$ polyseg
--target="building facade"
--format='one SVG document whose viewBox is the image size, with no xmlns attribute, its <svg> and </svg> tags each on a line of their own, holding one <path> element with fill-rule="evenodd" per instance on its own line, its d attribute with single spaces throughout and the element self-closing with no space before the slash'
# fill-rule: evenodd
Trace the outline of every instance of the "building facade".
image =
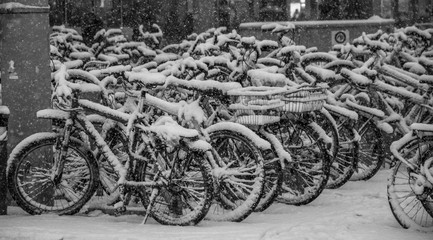
<svg viewBox="0 0 433 240">
<path fill-rule="evenodd" d="M 319 20 L 356 19 L 366 19 L 374 15 L 384 18 L 395 18 L 399 23 L 406 24 L 417 22 L 429 22 L 432 14 L 432 0 L 179 0 L 175 1 L 169 0 L 160 0 L 156 1 L 148 0 L 49 0 L 50 8 L 50 25 L 57 25 L 63 24 L 80 29 L 85 22 L 86 14 L 90 12 L 96 14 L 103 22 L 106 28 L 118 27 L 133 28 L 141 24 L 148 28 L 155 22 L 162 28 L 166 38 L 173 40 L 179 40 L 193 32 L 201 32 L 213 27 L 226 26 L 231 29 L 235 29 L 243 22 L 272 21 L 296 21 Z"/>
</svg>

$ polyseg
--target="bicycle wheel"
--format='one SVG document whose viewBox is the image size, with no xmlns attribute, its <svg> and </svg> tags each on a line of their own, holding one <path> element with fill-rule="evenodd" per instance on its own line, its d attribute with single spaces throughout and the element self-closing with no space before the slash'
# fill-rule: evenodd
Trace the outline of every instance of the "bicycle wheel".
<svg viewBox="0 0 433 240">
<path fill-rule="evenodd" d="M 283 181 L 283 174 L 281 164 L 278 158 L 276 160 L 276 155 L 272 152 L 268 152 L 265 156 L 265 161 L 264 166 L 265 172 L 264 185 L 263 194 L 259 202 L 254 211 L 257 212 L 261 212 L 265 210 L 272 205 L 272 204 L 281 192 L 281 188 Z"/>
<path fill-rule="evenodd" d="M 99 166 L 99 175 L 100 187 L 97 192 L 94 198 L 96 202 L 102 202 L 107 205 L 112 205 L 116 203 L 120 198 L 120 193 L 117 187 L 117 183 L 119 178 L 118 174 L 112 165 L 108 161 L 101 152 L 97 151 L 96 155 L 98 160 Z M 120 162 L 120 163 L 124 164 L 129 158 L 128 151 L 128 143 L 125 134 L 121 130 L 116 128 L 111 128 L 106 135 L 105 140 L 110 149 Z"/>
<path fill-rule="evenodd" d="M 213 188 L 213 184 L 210 167 L 206 158 L 206 154 L 201 152 L 192 151 L 186 147 L 178 145 L 173 150 L 166 147 L 158 148 L 158 152 L 148 156 L 150 161 L 139 165 L 137 172 L 138 177 L 137 181 L 144 181 L 149 182 L 162 180 L 163 184 L 157 187 L 158 194 L 151 208 L 151 215 L 157 222 L 167 225 L 178 225 L 182 226 L 198 224 L 206 215 L 212 202 Z M 141 189 L 142 199 L 143 205 L 147 208 L 151 194 L 155 188 L 147 187 Z M 158 172 L 162 177 L 155 176 Z M 156 159 L 150 156 L 155 155 Z"/>
<path fill-rule="evenodd" d="M 332 144 L 330 148 L 330 153 L 332 161 L 333 159 L 334 161 L 337 156 L 339 151 L 339 134 L 336 121 L 334 117 L 331 115 L 329 113 L 326 109 L 321 110 L 323 111 L 316 111 L 315 114 L 315 120 L 320 126 L 331 139 L 332 140 Z"/>
<path fill-rule="evenodd" d="M 421 191 L 416 187 L 417 183 L 416 175 L 423 175 L 418 172 L 412 170 L 403 163 L 401 162 L 397 162 L 392 171 L 387 185 L 388 199 L 393 215 L 402 227 L 425 231 L 433 231 L 433 189 L 424 188 L 424 191 Z M 401 155 L 406 159 L 410 159 L 411 162 L 422 164 L 428 159 L 433 158 L 433 152 L 430 151 L 433 146 L 433 136 L 426 136 L 421 139 L 414 139 L 405 144 L 399 151 L 404 153 Z M 426 149 L 420 153 L 419 149 Z"/>
<path fill-rule="evenodd" d="M 214 155 L 219 154 L 215 158 L 220 168 L 213 170 L 214 176 L 217 180 L 217 187 L 215 196 L 215 200 L 206 218 L 215 221 L 241 221 L 250 215 L 256 207 L 259 202 L 263 192 L 264 180 L 265 175 L 263 158 L 258 148 L 253 142 L 243 135 L 238 132 L 227 130 L 217 130 L 209 133 L 211 146 L 214 148 Z"/>
<path fill-rule="evenodd" d="M 292 163 L 286 163 L 283 172 L 284 176 L 283 178 L 282 193 L 276 200 L 280 202 L 293 205 L 304 205 L 309 203 L 318 197 L 325 187 L 329 178 L 330 164 L 330 157 L 324 143 L 320 139 L 316 132 L 310 126 L 300 122 L 293 122 L 287 119 L 282 121 L 271 130 L 282 144 L 285 150 L 291 154 L 292 158 Z"/>
<path fill-rule="evenodd" d="M 341 138 L 341 141 L 349 142 L 342 138 L 345 136 L 340 136 L 341 126 L 337 125 L 336 118 L 328 113 L 325 109 L 321 111 L 316 113 L 316 122 L 321 124 L 320 125 L 326 133 L 332 140 L 332 144 L 330 150 L 331 156 L 330 175 L 326 187 L 332 189 L 337 188 L 343 185 L 350 177 L 353 173 L 354 169 L 352 164 L 352 160 L 347 152 L 344 152 L 348 149 L 343 149 L 347 144 L 343 145 L 339 143 Z"/>
<path fill-rule="evenodd" d="M 367 180 L 374 176 L 378 172 L 382 165 L 384 161 L 385 157 L 385 152 L 383 144 L 383 137 L 381 132 L 376 126 L 372 120 L 364 116 L 359 115 L 358 121 L 356 122 L 355 127 L 359 134 L 361 138 L 359 144 L 358 162 L 357 167 L 355 171 L 350 179 L 352 181 Z"/>
<path fill-rule="evenodd" d="M 20 207 L 30 214 L 54 213 L 62 215 L 68 215 L 77 213 L 96 191 L 99 177 L 97 164 L 92 153 L 81 141 L 71 138 L 68 147 L 64 165 L 63 172 L 59 179 L 53 179 L 54 164 L 55 160 L 62 148 L 59 134 L 48 132 L 46 133 L 37 133 L 30 136 L 18 144 L 11 153 L 8 161 L 9 165 L 7 171 L 8 187 L 12 197 Z"/>
<path fill-rule="evenodd" d="M 347 118 L 335 116 L 336 121 L 337 125 L 339 142 L 339 148 L 338 152 L 333 161 L 331 165 L 330 174 L 326 188 L 333 189 L 339 188 L 345 184 L 352 176 L 357 166 L 358 160 L 359 142 L 355 140 L 355 135 L 351 126 L 347 124 Z"/>
</svg>

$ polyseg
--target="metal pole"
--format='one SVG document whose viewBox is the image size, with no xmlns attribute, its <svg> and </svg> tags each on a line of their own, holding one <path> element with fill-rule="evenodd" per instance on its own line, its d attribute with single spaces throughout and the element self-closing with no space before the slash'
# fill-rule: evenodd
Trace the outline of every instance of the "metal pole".
<svg viewBox="0 0 433 240">
<path fill-rule="evenodd" d="M 64 0 L 64 16 L 65 20 L 64 18 L 65 27 L 66 26 L 68 22 L 67 15 L 67 0 Z"/>
<path fill-rule="evenodd" d="M 6 215 L 7 211 L 8 199 L 7 200 L 8 192 L 6 183 L 7 181 L 6 173 L 7 161 L 7 124 L 9 113 L 9 109 L 2 105 L 2 80 L 1 82 L 2 77 L 1 70 L 0 72 L 0 192 L 3 194 L 0 194 L 0 215 Z M 1 41 L 0 44 L 1 46 Z"/>
<path fill-rule="evenodd" d="M 122 30 L 123 26 L 123 0 L 120 1 L 121 5 L 121 12 L 120 16 L 121 14 L 120 19 L 121 24 L 120 27 Z"/>
<path fill-rule="evenodd" d="M 7 215 L 7 207 L 8 203 L 7 194 L 7 184 L 6 186 L 7 179 L 6 175 L 7 159 L 8 154 L 7 151 L 7 129 L 9 113 L 9 109 L 5 106 L 2 106 L 1 93 L 1 74 L 0 77 L 0 192 L 3 194 L 0 194 L 0 215 Z"/>
</svg>

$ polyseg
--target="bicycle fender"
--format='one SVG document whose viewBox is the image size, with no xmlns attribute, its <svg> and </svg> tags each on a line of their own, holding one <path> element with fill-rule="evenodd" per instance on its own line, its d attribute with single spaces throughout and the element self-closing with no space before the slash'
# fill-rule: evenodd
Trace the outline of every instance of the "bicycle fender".
<svg viewBox="0 0 433 240">
<path fill-rule="evenodd" d="M 55 109 L 45 109 L 37 111 L 37 118 L 46 119 L 59 119 L 64 120 L 68 118 L 69 118 L 69 113 L 61 110 Z"/>
<path fill-rule="evenodd" d="M 50 119 L 65 120 L 69 117 L 69 113 L 58 109 L 42 109 L 44 110 L 39 110 L 37 113 L 37 118 L 46 119 Z M 89 120 L 90 122 L 95 123 L 99 123 L 104 124 L 107 120 L 108 119 L 104 117 L 96 114 L 91 114 L 86 116 Z"/>
<path fill-rule="evenodd" d="M 271 145 L 269 142 L 262 138 L 253 131 L 247 127 L 243 125 L 237 123 L 231 122 L 220 122 L 215 124 L 214 124 L 205 129 L 206 132 L 210 133 L 215 131 L 226 130 L 235 132 L 244 136 L 249 139 L 261 150 L 269 150 L 271 149 Z"/>
</svg>

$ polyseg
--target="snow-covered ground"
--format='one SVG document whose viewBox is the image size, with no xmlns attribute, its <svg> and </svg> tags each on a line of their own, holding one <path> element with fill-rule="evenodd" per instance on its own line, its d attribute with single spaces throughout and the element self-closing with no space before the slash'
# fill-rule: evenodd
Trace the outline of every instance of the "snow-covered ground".
<svg viewBox="0 0 433 240">
<path fill-rule="evenodd" d="M 377 240 L 429 240 L 433 239 L 433 233 L 422 233 L 401 228 L 392 215 L 386 197 L 386 182 L 390 170 L 382 170 L 373 178 L 366 182 L 349 182 L 341 188 L 336 190 L 325 190 L 320 197 L 308 205 L 299 207 L 280 204 L 275 204 L 263 213 L 254 213 L 241 223 L 202 221 L 198 226 L 185 227 L 163 226 L 150 219 L 146 225 L 141 225 L 142 216 L 130 215 L 115 217 L 95 211 L 88 214 L 79 214 L 72 216 L 58 216 L 54 215 L 30 216 L 17 207 L 9 207 L 7 216 L 0 216 L 0 239 L 41 239 L 45 240 L 54 239 L 102 239 L 106 240 L 117 239 L 147 239 L 175 240 L 204 239 L 208 240 L 219 239 L 244 239 L 248 240 L 257 239 L 285 239 L 328 240 L 332 239 L 351 240 Z"/>
</svg>

